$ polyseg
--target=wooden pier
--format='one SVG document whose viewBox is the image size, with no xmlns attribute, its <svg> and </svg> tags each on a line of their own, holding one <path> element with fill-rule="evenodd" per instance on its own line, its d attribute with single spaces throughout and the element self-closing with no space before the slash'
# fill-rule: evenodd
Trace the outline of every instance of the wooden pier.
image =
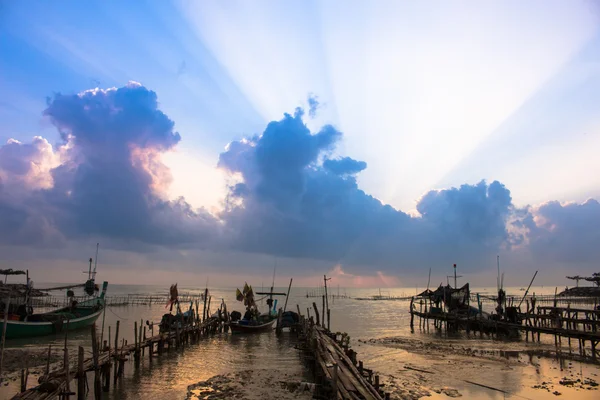
<svg viewBox="0 0 600 400">
<path fill-rule="evenodd" d="M 48 364 L 45 376 L 40 377 L 38 381 L 39 385 L 26 391 L 26 380 L 22 384 L 22 392 L 14 396 L 12 400 L 37 400 L 58 398 L 68 399 L 76 395 L 78 400 L 87 399 L 87 372 L 93 373 L 93 384 L 89 390 L 94 392 L 94 399 L 99 400 L 102 396 L 102 392 L 109 392 L 111 379 L 116 384 L 124 375 L 125 363 L 131 355 L 134 359 L 134 367 L 139 368 L 141 357 L 147 354 L 150 362 L 157 356 L 175 349 L 183 348 L 190 343 L 194 343 L 202 337 L 229 329 L 226 324 L 228 315 L 224 309 L 223 318 L 208 317 L 205 304 L 204 319 L 198 312 L 198 302 L 190 321 L 185 324 L 178 325 L 176 329 L 154 335 L 154 324 L 144 327 L 141 319 L 139 327 L 136 321 L 134 328 L 134 343 L 128 344 L 126 340 L 119 339 L 119 320 L 114 331 L 114 344 L 111 348 L 111 328 L 108 329 L 108 339 L 99 344 L 95 323 L 91 328 L 93 352 L 92 358 L 84 359 L 84 348 L 79 346 L 78 362 L 76 368 L 71 368 L 69 364 L 68 350 L 65 343 L 65 356 L 62 369 L 50 373 Z M 77 380 L 77 392 L 72 389 L 71 384 L 72 380 Z M 148 332 L 151 336 L 147 337 Z"/>
<path fill-rule="evenodd" d="M 301 319 L 297 330 L 301 343 L 299 348 L 303 351 L 305 361 L 313 372 L 316 384 L 316 391 L 313 398 L 343 400 L 378 400 L 389 399 L 389 393 L 384 393 L 378 376 L 371 370 L 364 368 L 362 361 L 357 361 L 357 353 L 349 347 L 349 338 L 346 334 L 333 333 L 321 325 L 320 317 L 316 303 L 313 303 L 314 312 L 316 317 L 316 323 L 313 317 L 304 317 L 297 308 Z"/>
<path fill-rule="evenodd" d="M 593 361 L 598 359 L 597 346 L 600 341 L 600 310 L 552 306 L 545 306 L 531 307 L 527 300 L 527 312 L 518 314 L 522 322 L 502 320 L 497 320 L 480 315 L 473 316 L 466 313 L 440 311 L 426 304 L 424 310 L 417 310 L 413 301 L 411 301 L 410 308 L 411 319 L 410 323 L 411 329 L 414 329 L 414 317 L 419 317 L 419 328 L 423 330 L 429 330 L 430 321 L 433 321 L 434 329 L 452 331 L 465 330 L 467 333 L 471 331 L 483 334 L 500 334 L 525 333 L 525 340 L 540 341 L 541 335 L 552 335 L 558 350 L 563 346 L 563 339 L 565 339 L 571 353 L 572 339 L 577 341 L 580 355 L 584 357 L 591 357 Z M 586 350 L 586 343 L 590 345 Z"/>
</svg>

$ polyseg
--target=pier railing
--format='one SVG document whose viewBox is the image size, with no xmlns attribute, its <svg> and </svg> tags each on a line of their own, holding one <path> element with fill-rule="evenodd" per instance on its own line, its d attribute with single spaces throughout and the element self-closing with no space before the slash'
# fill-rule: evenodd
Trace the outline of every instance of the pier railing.
<svg viewBox="0 0 600 400">
<path fill-rule="evenodd" d="M 105 305 L 113 307 L 116 306 L 130 306 L 160 304 L 166 304 L 169 300 L 169 295 L 148 295 L 131 294 L 127 295 L 105 296 Z M 78 302 L 82 302 L 93 298 L 86 296 L 75 296 L 71 298 L 64 296 L 44 296 L 31 298 L 32 306 L 39 308 L 60 308 L 70 306 L 72 299 Z M 201 294 L 185 293 L 178 296 L 179 302 L 184 303 L 197 301 L 202 301 L 205 295 Z"/>
</svg>

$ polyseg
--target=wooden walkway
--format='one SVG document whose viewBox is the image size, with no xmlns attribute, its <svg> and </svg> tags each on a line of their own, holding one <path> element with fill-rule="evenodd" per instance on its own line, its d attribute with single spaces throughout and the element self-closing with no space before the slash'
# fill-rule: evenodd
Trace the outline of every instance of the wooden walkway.
<svg viewBox="0 0 600 400">
<path fill-rule="evenodd" d="M 87 372 L 93 372 L 93 386 L 89 389 L 97 400 L 101 399 L 102 393 L 110 390 L 111 377 L 115 385 L 124 375 L 125 362 L 133 355 L 135 368 L 139 367 L 141 357 L 147 354 L 150 362 L 157 356 L 174 349 L 184 348 L 187 344 L 198 341 L 202 337 L 215 333 L 228 330 L 229 315 L 224 304 L 218 310 L 218 317 L 208 317 L 210 308 L 210 297 L 207 305 L 204 301 L 203 315 L 199 314 L 197 301 L 189 322 L 184 325 L 181 320 L 176 329 L 154 335 L 154 324 L 150 325 L 150 337 L 146 336 L 147 330 L 141 319 L 139 327 L 136 320 L 134 328 L 134 343 L 129 344 L 123 339 L 119 340 L 119 331 L 120 321 L 117 321 L 116 328 L 114 332 L 114 344 L 111 348 L 111 329 L 108 327 L 108 340 L 104 340 L 101 345 L 98 340 L 95 323 L 91 328 L 93 358 L 84 359 L 84 348 L 79 346 L 78 362 L 76 368 L 71 369 L 65 337 L 65 356 L 62 370 L 50 372 L 47 364 L 46 374 L 38 379 L 39 385 L 28 390 L 23 389 L 26 383 L 22 384 L 22 392 L 14 396 L 12 400 L 38 400 L 58 398 L 67 399 L 76 395 L 78 400 L 87 399 Z M 77 379 L 77 391 L 72 389 L 71 382 Z"/>
<path fill-rule="evenodd" d="M 389 399 L 389 393 L 384 393 L 379 381 L 379 377 L 371 370 L 364 368 L 362 361 L 357 361 L 356 352 L 349 348 L 349 339 L 347 335 L 341 335 L 330 332 L 320 324 L 317 307 L 313 303 L 316 316 L 316 324 L 312 317 L 307 318 L 301 315 L 298 332 L 302 342 L 301 348 L 304 352 L 305 358 L 314 373 L 318 389 L 314 398 L 343 400 L 378 400 Z"/>
<path fill-rule="evenodd" d="M 445 327 L 446 331 L 451 330 L 463 330 L 491 334 L 518 332 L 524 332 L 526 340 L 539 340 L 542 334 L 554 336 L 556 347 L 562 346 L 562 339 L 566 338 L 570 351 L 572 339 L 577 340 L 580 354 L 585 357 L 589 355 L 586 349 L 586 341 L 590 346 L 590 354 L 593 360 L 597 359 L 597 346 L 600 341 L 600 310 L 565 307 L 539 306 L 534 310 L 528 308 L 527 312 L 520 314 L 523 319 L 521 324 L 502 320 L 498 321 L 478 316 L 469 316 L 452 312 L 443 312 L 417 311 L 411 302 L 410 312 L 411 316 L 410 327 L 414 329 L 414 317 L 419 317 L 419 328 L 428 330 L 430 321 L 434 321 L 434 327 L 441 330 Z"/>
<path fill-rule="evenodd" d="M 147 353 L 151 361 L 156 355 L 160 355 L 164 352 L 196 341 L 201 337 L 218 331 L 222 326 L 217 318 L 211 318 L 196 326 L 191 325 L 179 330 L 168 333 L 159 334 L 145 339 L 138 343 L 127 344 L 98 353 L 89 359 L 83 360 L 83 347 L 79 348 L 79 364 L 76 370 L 66 369 L 52 372 L 40 378 L 38 386 L 16 395 L 11 399 L 16 400 L 37 400 L 58 398 L 67 398 L 72 395 L 77 395 L 77 399 L 87 399 L 85 389 L 87 380 L 86 372 L 94 372 L 94 394 L 96 399 L 101 398 L 100 391 L 108 392 L 110 387 L 111 371 L 114 367 L 112 376 L 115 384 L 124 374 L 124 366 L 129 356 L 133 355 L 137 368 L 141 356 Z M 70 382 L 76 379 L 78 388 L 77 392 L 71 391 Z M 95 325 L 91 328 L 95 331 Z"/>
</svg>

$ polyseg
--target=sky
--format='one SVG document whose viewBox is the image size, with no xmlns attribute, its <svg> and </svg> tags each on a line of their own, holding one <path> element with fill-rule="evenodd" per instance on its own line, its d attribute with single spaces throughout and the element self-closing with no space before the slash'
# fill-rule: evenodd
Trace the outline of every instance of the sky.
<svg viewBox="0 0 600 400">
<path fill-rule="evenodd" d="M 508 283 L 524 285 L 537 269 L 540 283 L 564 285 L 564 274 L 590 274 L 600 269 L 600 157 L 600 7 L 596 1 L 409 2 L 387 1 L 126 1 L 41 1 L 0 2 L 0 187 L 0 268 L 28 268 L 39 282 L 77 280 L 100 242 L 99 275 L 112 282 L 167 284 L 178 281 L 234 286 L 243 280 L 269 281 L 276 267 L 278 279 L 294 278 L 301 285 L 317 284 L 324 273 L 342 286 L 377 287 L 424 285 L 431 267 L 433 281 L 443 281 L 457 262 L 460 273 L 475 284 L 494 285 L 498 254 Z"/>
</svg>

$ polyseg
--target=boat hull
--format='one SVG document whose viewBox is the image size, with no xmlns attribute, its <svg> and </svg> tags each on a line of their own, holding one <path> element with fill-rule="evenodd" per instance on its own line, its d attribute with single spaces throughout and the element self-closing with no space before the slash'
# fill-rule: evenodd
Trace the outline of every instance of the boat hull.
<svg viewBox="0 0 600 400">
<path fill-rule="evenodd" d="M 275 319 L 272 320 L 260 325 L 245 325 L 234 322 L 229 324 L 232 333 L 257 333 L 266 332 L 272 330 L 272 327 L 275 321 Z"/>
<path fill-rule="evenodd" d="M 39 322 L 17 321 L 7 321 L 6 332 L 6 339 L 12 339 L 45 336 L 61 333 L 66 330 L 71 331 L 87 327 L 93 324 L 103 312 L 102 307 L 96 311 L 81 317 L 68 320 L 62 319 L 55 322 Z M 0 321 L 0 329 L 4 329 L 4 321 Z"/>
</svg>

